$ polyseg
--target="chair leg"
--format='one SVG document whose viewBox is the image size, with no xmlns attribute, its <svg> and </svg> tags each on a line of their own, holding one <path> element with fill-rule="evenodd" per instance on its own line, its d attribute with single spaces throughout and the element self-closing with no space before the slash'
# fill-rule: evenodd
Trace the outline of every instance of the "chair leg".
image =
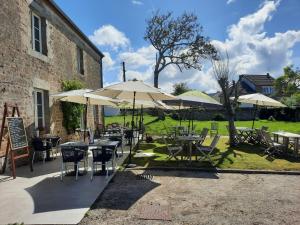
<svg viewBox="0 0 300 225">
<path fill-rule="evenodd" d="M 43 164 L 45 164 L 46 155 L 46 151 L 44 151 L 42 152 L 43 156 Z"/>
<path fill-rule="evenodd" d="M 32 160 L 32 166 L 34 162 L 35 152 L 35 150 L 33 153 Z"/>
<path fill-rule="evenodd" d="M 64 163 L 62 161 L 61 170 L 61 178 L 60 176 L 61 182 L 63 180 L 63 176 L 64 168 Z"/>
<path fill-rule="evenodd" d="M 77 180 L 78 178 L 78 174 L 79 168 L 78 163 L 76 163 L 76 175 L 75 179 Z"/>
<path fill-rule="evenodd" d="M 94 170 L 94 163 L 92 161 L 91 170 L 91 180 L 93 180 Z"/>
<path fill-rule="evenodd" d="M 105 164 L 106 170 L 106 180 L 108 177 L 108 170 L 107 163 L 105 161 L 106 166 Z"/>
</svg>

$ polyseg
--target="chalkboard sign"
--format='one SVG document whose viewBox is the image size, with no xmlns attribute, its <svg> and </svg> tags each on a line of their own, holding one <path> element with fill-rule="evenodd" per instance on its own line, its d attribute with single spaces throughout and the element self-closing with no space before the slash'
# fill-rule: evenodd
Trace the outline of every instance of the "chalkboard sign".
<svg viewBox="0 0 300 225">
<path fill-rule="evenodd" d="M 28 145 L 26 133 L 23 121 L 23 119 L 19 117 L 7 117 L 8 128 L 10 139 L 11 149 L 14 150 L 22 148 L 28 147 Z"/>
</svg>

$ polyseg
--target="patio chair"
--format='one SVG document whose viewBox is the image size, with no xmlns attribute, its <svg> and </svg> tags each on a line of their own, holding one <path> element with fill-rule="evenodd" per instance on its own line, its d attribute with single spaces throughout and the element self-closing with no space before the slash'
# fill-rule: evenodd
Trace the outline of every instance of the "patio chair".
<svg viewBox="0 0 300 225">
<path fill-rule="evenodd" d="M 79 167 L 79 163 L 82 162 L 84 163 L 84 168 L 86 168 L 86 160 L 84 160 L 84 159 L 86 155 L 86 151 L 84 151 L 84 150 L 71 147 L 67 147 L 69 148 L 61 148 L 62 159 L 61 172 L 61 180 L 63 180 L 63 177 L 64 173 L 67 169 L 67 163 L 73 163 L 76 175 L 75 177 L 76 181 L 78 179 Z"/>
<path fill-rule="evenodd" d="M 202 144 L 204 141 L 208 133 L 209 129 L 207 128 L 203 128 L 200 134 L 199 140 L 195 143 L 198 145 L 202 145 Z"/>
<path fill-rule="evenodd" d="M 212 137 L 213 135 L 217 135 L 218 133 L 218 127 L 219 127 L 217 122 L 213 122 L 215 121 L 211 122 L 210 136 Z"/>
<path fill-rule="evenodd" d="M 50 142 L 44 141 L 40 138 L 36 137 L 32 139 L 32 145 L 34 152 L 33 150 L 32 161 L 32 165 L 33 165 L 36 153 L 37 154 L 41 154 L 43 159 L 43 163 L 45 163 L 45 162 L 47 151 L 50 151 L 52 147 L 51 148 L 52 143 Z"/>
<path fill-rule="evenodd" d="M 59 151 L 59 147 L 61 139 L 58 135 L 57 137 L 53 137 L 49 140 L 51 140 L 51 144 L 52 156 L 54 153 L 55 151 L 55 156 L 56 158 Z"/>
<path fill-rule="evenodd" d="M 276 142 L 272 140 L 272 139 L 269 132 L 265 131 L 262 130 L 262 132 L 261 130 L 265 143 L 266 141 L 267 147 L 264 152 L 266 154 L 269 156 L 271 156 L 277 154 L 281 154 L 283 152 L 284 146 L 285 145 Z"/>
<path fill-rule="evenodd" d="M 162 136 L 164 142 L 168 151 L 168 156 L 169 154 L 168 160 L 172 160 L 170 159 L 175 158 L 177 160 L 178 160 L 177 155 L 184 150 L 183 149 L 183 148 L 180 143 L 177 143 L 176 139 L 173 138 L 169 136 Z"/>
<path fill-rule="evenodd" d="M 98 165 L 102 166 L 104 162 L 106 169 L 106 178 L 108 178 L 108 170 L 107 165 L 108 167 L 108 162 L 111 161 L 111 164 L 114 171 L 114 150 L 112 149 L 107 149 L 105 150 L 105 154 L 103 154 L 103 146 L 102 148 L 98 148 L 92 149 L 92 156 L 93 154 L 91 169 L 91 180 L 93 180 L 94 173 L 97 171 L 97 165 Z"/>
<path fill-rule="evenodd" d="M 210 145 L 208 146 L 196 145 L 196 149 L 199 151 L 202 156 L 202 157 L 199 158 L 199 161 L 204 161 L 206 159 L 213 164 L 213 162 L 211 158 L 211 155 L 214 150 L 215 149 L 218 142 L 220 138 L 220 135 L 216 134 L 218 135 L 215 135 Z"/>
</svg>

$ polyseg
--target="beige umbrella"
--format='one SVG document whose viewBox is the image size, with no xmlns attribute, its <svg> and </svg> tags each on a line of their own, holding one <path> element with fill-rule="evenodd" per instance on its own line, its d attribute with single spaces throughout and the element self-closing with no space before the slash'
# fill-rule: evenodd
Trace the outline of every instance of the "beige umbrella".
<svg viewBox="0 0 300 225">
<path fill-rule="evenodd" d="M 243 103 L 251 104 L 255 105 L 254 116 L 253 118 L 252 129 L 254 128 L 254 124 L 257 110 L 257 106 L 269 107 L 273 107 L 278 108 L 286 107 L 287 106 L 278 101 L 271 98 L 260 93 L 254 93 L 256 94 L 251 94 L 239 96 L 237 100 L 238 102 Z M 230 99 L 234 99 L 233 97 Z"/>
<path fill-rule="evenodd" d="M 163 92 L 159 89 L 151 86 L 141 81 L 126 81 L 128 82 L 124 82 L 108 86 L 97 90 L 93 92 L 92 93 L 97 95 L 114 98 L 122 100 L 132 100 L 133 102 L 133 106 L 131 126 L 132 130 L 131 131 L 133 134 L 134 126 L 134 113 L 136 100 L 151 101 L 176 99 L 176 97 L 172 95 Z M 132 141 L 131 140 L 129 159 L 129 164 L 131 161 Z"/>
<path fill-rule="evenodd" d="M 88 89 L 77 89 L 79 90 L 74 90 L 62 92 L 55 94 L 51 95 L 51 98 L 52 96 L 54 100 L 56 100 L 81 104 L 85 104 L 85 111 L 84 132 L 84 142 L 85 140 L 85 133 L 87 126 L 87 111 L 88 105 L 103 105 L 108 106 L 117 107 L 117 104 L 122 101 L 116 99 L 112 99 L 108 97 L 101 96 L 92 94 L 90 93 L 94 90 Z"/>
<path fill-rule="evenodd" d="M 117 107 L 117 104 L 121 101 L 107 97 L 92 94 L 90 93 L 94 90 L 88 89 L 77 89 L 79 90 L 74 90 L 62 92 L 55 94 L 51 95 L 55 101 L 56 100 L 70 102 L 82 104 L 97 105 L 103 105 Z"/>
</svg>

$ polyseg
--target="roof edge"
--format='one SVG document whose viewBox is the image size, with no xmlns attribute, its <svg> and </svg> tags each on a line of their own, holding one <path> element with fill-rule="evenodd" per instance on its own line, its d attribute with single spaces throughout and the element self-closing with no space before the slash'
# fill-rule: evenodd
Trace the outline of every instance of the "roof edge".
<svg viewBox="0 0 300 225">
<path fill-rule="evenodd" d="M 69 16 L 68 17 L 59 6 L 52 0 L 49 0 L 45 2 L 47 2 L 57 11 L 59 15 L 63 17 L 66 21 L 83 40 L 86 41 L 89 46 L 102 58 L 104 57 L 104 55 L 90 40 L 80 29 L 72 20 Z"/>
</svg>

